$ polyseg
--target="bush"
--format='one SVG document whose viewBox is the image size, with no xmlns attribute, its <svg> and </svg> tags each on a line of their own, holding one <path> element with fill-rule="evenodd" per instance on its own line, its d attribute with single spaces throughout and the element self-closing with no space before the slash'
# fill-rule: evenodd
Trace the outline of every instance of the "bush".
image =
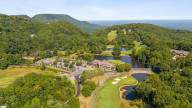
<svg viewBox="0 0 192 108">
<path fill-rule="evenodd" d="M 82 90 L 83 97 L 84 96 L 86 97 L 91 96 L 92 92 L 91 87 L 87 85 L 85 85 Z"/>
<path fill-rule="evenodd" d="M 77 62 L 76 65 L 78 66 L 82 66 L 82 62 Z"/>
<path fill-rule="evenodd" d="M 97 85 L 94 81 L 88 81 L 84 84 L 90 86 L 92 91 L 96 89 Z"/>
<path fill-rule="evenodd" d="M 2 69 L 0 70 L 7 69 L 8 65 L 4 59 L 0 59 L 0 69 Z"/>
<path fill-rule="evenodd" d="M 131 67 L 132 68 L 131 64 L 125 63 L 126 64 L 121 64 L 116 66 L 116 70 L 117 72 L 130 71 Z"/>
<path fill-rule="evenodd" d="M 73 98 L 72 96 L 69 100 L 68 106 L 69 104 L 69 108 L 80 108 L 80 103 L 79 98 L 73 96 Z"/>
<path fill-rule="evenodd" d="M 82 75 L 79 80 L 80 84 L 83 84 L 81 85 L 85 84 L 86 78 L 86 76 L 84 75 Z"/>
<path fill-rule="evenodd" d="M 44 71 L 46 68 L 45 64 L 42 62 L 41 69 L 42 70 Z"/>
</svg>

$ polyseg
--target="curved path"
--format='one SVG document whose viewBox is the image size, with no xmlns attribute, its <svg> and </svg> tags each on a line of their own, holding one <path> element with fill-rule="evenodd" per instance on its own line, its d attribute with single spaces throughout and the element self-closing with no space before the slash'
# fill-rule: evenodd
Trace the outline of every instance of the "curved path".
<svg viewBox="0 0 192 108">
<path fill-rule="evenodd" d="M 77 73 L 72 73 L 64 71 L 58 70 L 57 71 L 64 73 L 70 74 L 74 76 L 76 80 L 77 84 L 77 92 L 76 97 L 79 97 L 81 90 L 79 80 L 79 78 L 81 74 Z"/>
</svg>

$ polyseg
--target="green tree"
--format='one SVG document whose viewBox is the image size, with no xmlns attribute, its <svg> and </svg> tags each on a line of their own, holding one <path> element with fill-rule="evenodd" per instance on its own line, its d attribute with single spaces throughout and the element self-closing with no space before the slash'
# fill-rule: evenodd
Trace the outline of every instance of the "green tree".
<svg viewBox="0 0 192 108">
<path fill-rule="evenodd" d="M 53 54 L 55 56 L 57 56 L 58 52 L 59 51 L 55 48 L 54 47 Z"/>
<path fill-rule="evenodd" d="M 72 96 L 69 100 L 68 106 L 69 104 L 69 108 L 80 108 L 80 103 L 79 98 L 73 96 L 73 98 Z"/>
<path fill-rule="evenodd" d="M 69 64 L 71 65 L 68 67 L 73 68 L 73 64 Z"/>
<path fill-rule="evenodd" d="M 117 43 L 114 47 L 112 54 L 116 56 L 119 56 L 121 53 L 121 45 L 120 47 Z"/>
<path fill-rule="evenodd" d="M 85 84 L 86 78 L 86 76 L 84 75 L 82 75 L 79 80 L 80 84 Z"/>
<path fill-rule="evenodd" d="M 2 69 L 0 70 L 7 69 L 8 65 L 4 59 L 0 59 L 0 69 Z"/>
<path fill-rule="evenodd" d="M 71 52 L 68 48 L 65 53 L 65 56 L 69 56 L 71 53 Z"/>
<path fill-rule="evenodd" d="M 85 85 L 82 90 L 83 97 L 84 96 L 86 97 L 91 96 L 92 92 L 91 87 L 87 85 Z"/>
<path fill-rule="evenodd" d="M 44 62 L 42 62 L 41 69 L 42 70 L 44 71 L 46 68 L 46 66 Z"/>
</svg>

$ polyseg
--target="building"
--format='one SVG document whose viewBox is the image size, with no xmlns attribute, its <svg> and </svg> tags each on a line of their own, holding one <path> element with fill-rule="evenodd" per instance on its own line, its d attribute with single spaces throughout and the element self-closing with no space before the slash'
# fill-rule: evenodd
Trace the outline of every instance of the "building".
<svg viewBox="0 0 192 108">
<path fill-rule="evenodd" d="M 32 37 L 37 36 L 35 34 L 31 34 L 30 37 Z"/>
<path fill-rule="evenodd" d="M 179 56 L 184 56 L 184 57 L 190 54 L 189 53 L 189 52 L 182 50 L 177 50 L 171 49 L 171 53 L 174 53 Z"/>
<path fill-rule="evenodd" d="M 92 63 L 92 65 L 99 66 L 99 68 L 102 68 L 111 69 L 116 67 L 112 64 L 104 60 L 94 60 Z"/>
</svg>

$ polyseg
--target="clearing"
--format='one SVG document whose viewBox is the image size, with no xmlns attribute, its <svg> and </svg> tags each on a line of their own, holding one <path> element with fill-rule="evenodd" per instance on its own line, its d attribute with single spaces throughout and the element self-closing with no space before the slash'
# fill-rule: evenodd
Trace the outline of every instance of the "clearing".
<svg viewBox="0 0 192 108">
<path fill-rule="evenodd" d="M 125 85 L 129 85 L 136 84 L 137 82 L 137 80 L 128 74 L 124 74 L 122 75 L 110 78 L 105 82 L 97 92 L 94 103 L 94 108 L 123 108 L 127 107 L 127 103 L 124 102 L 126 101 L 122 101 L 124 100 L 120 98 L 120 96 L 119 87 Z M 112 84 L 112 82 L 114 82 L 116 78 L 122 79 L 117 83 L 118 84 Z M 128 77 L 123 79 L 121 78 L 124 77 L 126 76 Z"/>
<path fill-rule="evenodd" d="M 0 70 L 0 87 L 5 87 L 12 83 L 15 79 L 16 81 L 16 78 L 23 76 L 29 73 L 35 72 L 36 73 L 49 74 L 58 75 L 61 73 L 57 72 L 57 73 L 53 71 L 50 70 L 50 69 L 43 71 L 39 68 L 35 67 L 20 66 L 16 66 L 14 67 L 9 67 L 8 69 L 4 70 Z"/>
<path fill-rule="evenodd" d="M 117 34 L 116 35 L 116 30 L 109 32 L 108 35 L 108 40 L 111 41 L 116 38 Z"/>
</svg>

